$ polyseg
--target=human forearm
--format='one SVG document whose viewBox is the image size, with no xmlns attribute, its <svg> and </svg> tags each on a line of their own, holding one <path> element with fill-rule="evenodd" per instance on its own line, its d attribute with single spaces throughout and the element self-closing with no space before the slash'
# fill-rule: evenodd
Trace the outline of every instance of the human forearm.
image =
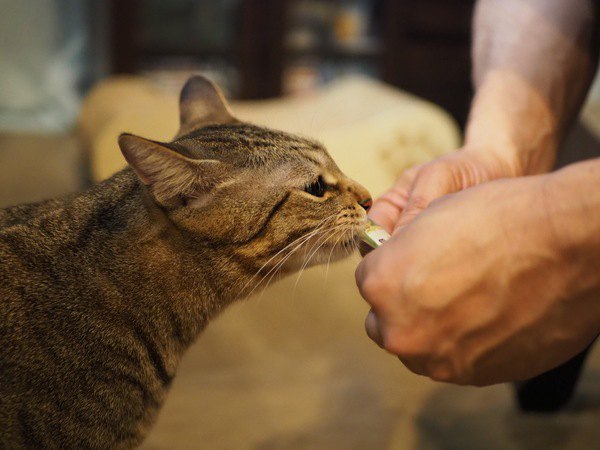
<svg viewBox="0 0 600 450">
<path fill-rule="evenodd" d="M 408 223 L 434 200 L 444 195 L 456 192 L 496 179 L 544 173 L 553 167 L 556 151 L 568 127 L 575 117 L 592 80 L 596 65 L 595 35 L 597 30 L 595 1 L 588 0 L 479 0 L 474 22 L 473 77 L 476 90 L 467 126 L 464 146 L 461 150 L 404 172 L 395 185 L 374 203 L 370 216 L 391 231 Z"/>
<path fill-rule="evenodd" d="M 594 2 L 589 0 L 479 0 L 474 20 L 473 77 L 476 91 L 467 128 L 466 147 L 499 153 L 513 165 L 515 175 L 540 173 L 549 170 L 553 165 L 556 149 L 578 111 L 595 72 L 596 56 L 593 41 L 595 22 Z"/>
</svg>

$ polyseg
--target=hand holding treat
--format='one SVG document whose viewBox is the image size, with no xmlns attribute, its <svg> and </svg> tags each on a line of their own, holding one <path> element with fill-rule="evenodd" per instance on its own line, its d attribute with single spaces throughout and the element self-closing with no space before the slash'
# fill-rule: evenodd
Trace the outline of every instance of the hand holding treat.
<svg viewBox="0 0 600 450">
<path fill-rule="evenodd" d="M 356 278 L 361 294 L 372 308 L 365 325 L 370 338 L 398 358 L 412 371 L 438 380 L 463 384 L 485 385 L 512 380 L 525 379 L 557 366 L 585 348 L 600 331 L 600 280 L 596 274 L 600 263 L 600 221 L 589 219 L 589 211 L 597 211 L 600 204 L 599 184 L 600 160 L 576 165 L 549 175 L 496 180 L 441 199 L 428 207 L 411 222 L 396 231 L 386 244 L 365 256 L 357 269 Z"/>
</svg>

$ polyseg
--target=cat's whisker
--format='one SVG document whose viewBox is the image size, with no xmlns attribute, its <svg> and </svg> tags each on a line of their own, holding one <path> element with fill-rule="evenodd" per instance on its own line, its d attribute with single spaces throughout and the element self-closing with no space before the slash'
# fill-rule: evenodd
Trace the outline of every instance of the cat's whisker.
<svg viewBox="0 0 600 450">
<path fill-rule="evenodd" d="M 352 238 L 353 252 L 358 252 L 360 251 L 359 246 L 357 240 L 357 238 L 356 233 L 352 233 Z"/>
<path fill-rule="evenodd" d="M 319 246 L 307 257 L 305 257 L 305 260 L 300 270 L 295 282 L 293 292 L 295 294 L 296 289 L 302 274 L 312 258 L 325 243 L 334 235 L 334 231 L 338 230 L 341 228 L 346 226 L 344 223 L 335 227 L 330 230 L 328 230 L 329 234 L 325 236 L 325 238 Z M 315 247 L 313 246 L 311 249 Z"/>
<path fill-rule="evenodd" d="M 298 246 L 292 251 L 281 261 L 278 264 L 274 269 L 276 269 L 268 280 L 261 294 L 265 291 L 271 282 L 280 271 L 286 261 L 290 258 L 292 254 L 300 248 L 300 247 L 308 242 L 308 240 L 305 240 Z M 326 230 L 322 233 L 326 236 L 322 236 L 317 239 L 317 243 L 319 243 L 323 237 L 328 237 L 325 233 L 329 232 L 330 233 L 340 227 L 340 224 L 330 230 Z M 314 243 L 312 248 L 309 251 L 314 248 Z"/>
<path fill-rule="evenodd" d="M 281 270 L 288 259 L 307 242 L 311 239 L 306 239 L 292 250 L 280 261 L 263 277 L 263 280 L 268 276 L 270 272 L 273 272 L 265 284 L 264 288 L 262 290 L 261 295 L 262 296 L 274 278 Z M 312 234 L 311 238 L 314 236 Z"/>
<path fill-rule="evenodd" d="M 300 270 L 304 269 L 312 257 L 318 250 L 331 236 L 335 231 L 343 227 L 343 225 L 339 225 L 331 229 L 326 231 L 323 236 L 319 237 L 315 242 L 309 249 L 305 249 L 304 260 Z"/>
<path fill-rule="evenodd" d="M 320 247 L 321 247 L 327 242 L 331 239 L 338 235 L 339 232 L 344 232 L 347 225 L 345 224 L 341 224 L 329 230 L 329 234 L 326 240 L 322 243 Z M 309 259 L 320 249 L 318 248 L 313 252 L 312 252 L 310 257 L 309 258 Z"/>
<path fill-rule="evenodd" d="M 346 232 L 346 230 L 343 230 L 339 233 L 340 235 L 333 245 L 330 252 L 327 261 L 325 278 L 327 282 L 331 258 L 333 253 L 337 246 L 340 240 L 343 239 Z"/>
<path fill-rule="evenodd" d="M 315 235 L 313 233 L 309 238 L 302 241 L 297 246 L 292 249 L 279 261 L 277 263 L 261 280 L 261 282 L 268 277 L 268 278 L 262 291 L 264 293 L 271 281 L 281 270 L 287 261 L 291 258 L 293 254 L 297 251 Z"/>
<path fill-rule="evenodd" d="M 244 285 L 240 291 L 240 294 L 242 294 L 252 281 L 256 277 L 257 277 L 262 270 L 274 259 L 290 247 L 302 240 L 307 240 L 311 238 L 314 234 L 318 232 L 318 228 L 317 228 L 301 236 L 290 243 L 280 250 L 268 260 L 259 268 L 255 274 L 251 276 L 247 283 Z M 327 218 L 320 222 L 323 222 L 329 218 Z M 251 295 L 252 291 L 247 295 L 247 296 Z"/>
<path fill-rule="evenodd" d="M 292 297 L 294 296 L 300 279 L 307 265 L 314 255 L 315 252 L 312 252 L 309 257 L 305 257 L 305 260 L 300 270 L 296 279 L 293 290 Z M 317 252 L 320 247 L 325 244 L 325 240 L 317 249 Z"/>
<path fill-rule="evenodd" d="M 325 223 L 324 225 L 313 231 L 315 232 L 308 237 L 309 238 L 304 240 L 298 245 L 281 260 L 272 270 L 277 268 L 281 268 L 282 265 L 291 257 L 293 253 L 300 249 L 302 246 L 308 242 L 319 233 L 324 233 L 328 230 L 323 230 L 323 229 L 326 225 Z M 319 241 L 320 237 L 316 240 Z M 313 248 L 312 246 L 311 249 Z"/>
<path fill-rule="evenodd" d="M 276 263 L 273 267 L 262 276 L 260 280 L 256 283 L 252 289 L 246 296 L 247 297 L 251 296 L 253 293 L 270 274 L 292 254 L 304 243 L 308 241 L 308 240 L 315 234 L 311 232 L 294 241 L 292 244 L 296 244 L 296 246 L 288 251 L 288 253 L 283 256 L 281 260 Z M 268 262 L 261 267 L 257 273 L 253 275 L 241 290 L 242 293 L 250 284 L 253 280 L 259 273 L 268 263 Z M 275 258 L 271 258 L 270 261 L 274 259 Z M 282 252 L 280 251 L 278 255 Z"/>
<path fill-rule="evenodd" d="M 270 262 L 280 254 L 301 239 L 312 234 L 316 233 L 326 226 L 326 221 L 334 218 L 333 215 L 324 219 L 317 223 L 316 227 L 312 230 L 304 235 L 301 236 L 287 245 L 270 258 L 257 272 L 256 275 Z"/>
<path fill-rule="evenodd" d="M 293 241 L 270 258 L 250 279 L 241 290 L 242 294 L 252 281 L 269 263 L 292 245 L 297 244 L 285 257 L 267 272 L 247 295 L 248 298 L 254 291 L 277 267 L 282 265 L 289 257 L 305 243 L 309 241 L 313 237 L 322 231 L 322 230 L 327 224 L 324 222 L 335 218 L 331 216 L 324 219 L 317 224 L 317 228 Z"/>
<path fill-rule="evenodd" d="M 310 248 L 310 249 L 305 250 L 305 252 L 304 254 L 306 259 L 306 255 L 311 253 L 314 248 L 320 243 L 320 239 L 317 239 L 315 243 Z M 325 231 L 328 233 L 330 233 L 344 226 L 343 224 L 340 224 L 328 230 Z"/>
</svg>

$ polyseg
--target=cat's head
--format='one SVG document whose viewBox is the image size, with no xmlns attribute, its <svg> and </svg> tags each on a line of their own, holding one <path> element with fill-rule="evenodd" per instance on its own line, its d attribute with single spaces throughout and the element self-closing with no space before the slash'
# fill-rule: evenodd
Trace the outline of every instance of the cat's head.
<svg viewBox="0 0 600 450">
<path fill-rule="evenodd" d="M 145 185 L 153 200 L 190 241 L 213 248 L 228 248 L 232 258 L 245 264 L 249 273 L 266 272 L 279 264 L 283 273 L 295 270 L 307 261 L 309 265 L 342 258 L 354 251 L 358 234 L 365 227 L 367 210 L 371 201 L 367 190 L 343 174 L 321 144 L 309 139 L 244 123 L 233 117 L 220 90 L 205 78 L 197 76 L 190 79 L 182 90 L 180 100 L 180 131 L 171 143 L 159 143 L 129 134 L 120 135 L 119 145 L 127 161 Z"/>
</svg>

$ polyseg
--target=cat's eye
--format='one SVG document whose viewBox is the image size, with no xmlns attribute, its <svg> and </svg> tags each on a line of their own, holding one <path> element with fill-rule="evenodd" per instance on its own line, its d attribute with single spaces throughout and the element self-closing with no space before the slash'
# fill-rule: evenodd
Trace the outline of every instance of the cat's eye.
<svg viewBox="0 0 600 450">
<path fill-rule="evenodd" d="M 320 175 L 316 180 L 305 187 L 304 190 L 308 193 L 316 197 L 323 197 L 327 189 L 327 185 L 326 184 Z"/>
</svg>

